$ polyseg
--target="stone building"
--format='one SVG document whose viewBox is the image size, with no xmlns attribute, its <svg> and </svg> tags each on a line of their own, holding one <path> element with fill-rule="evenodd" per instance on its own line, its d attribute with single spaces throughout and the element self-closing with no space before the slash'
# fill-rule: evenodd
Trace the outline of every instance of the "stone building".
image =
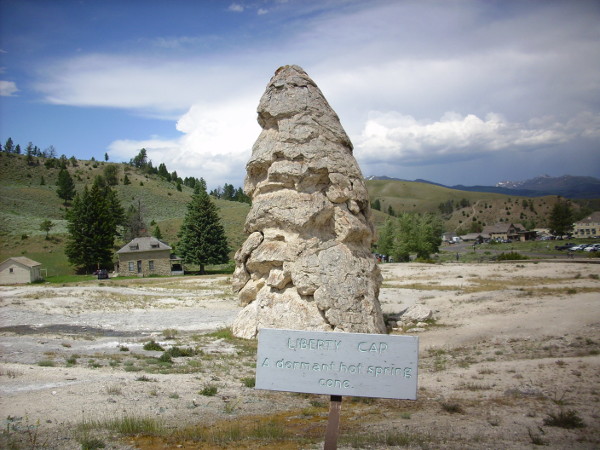
<svg viewBox="0 0 600 450">
<path fill-rule="evenodd" d="M 21 284 L 34 282 L 42 279 L 40 268 L 42 264 L 23 256 L 18 257 L 11 257 L 0 264 L 0 284 Z"/>
<path fill-rule="evenodd" d="M 172 247 L 161 241 L 153 237 L 140 237 L 134 239 L 117 251 L 118 259 L 118 267 L 117 271 L 120 276 L 135 276 L 146 277 L 152 275 L 161 275 L 165 276 L 174 275 L 183 275 L 182 259 L 172 254 Z"/>
<path fill-rule="evenodd" d="M 597 211 L 579 221 L 574 223 L 573 234 L 574 237 L 585 238 L 596 237 L 600 237 L 600 212 Z"/>
</svg>

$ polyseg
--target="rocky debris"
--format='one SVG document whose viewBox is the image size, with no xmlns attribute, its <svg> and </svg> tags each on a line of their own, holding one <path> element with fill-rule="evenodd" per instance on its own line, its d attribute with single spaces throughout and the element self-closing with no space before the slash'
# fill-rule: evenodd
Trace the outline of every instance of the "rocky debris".
<svg viewBox="0 0 600 450">
<path fill-rule="evenodd" d="M 262 131 L 253 147 L 251 158 L 248 163 L 244 190 L 252 199 L 252 206 L 246 220 L 245 229 L 249 236 L 235 256 L 236 268 L 233 277 L 233 287 L 244 307 L 233 323 L 233 333 L 239 337 L 254 338 L 261 327 L 332 331 L 382 333 L 386 331 L 378 298 L 382 277 L 370 251 L 374 236 L 368 195 L 360 169 L 352 153 L 352 145 L 334 112 L 313 80 L 299 66 L 284 66 L 277 70 L 261 99 L 257 111 Z"/>
<path fill-rule="evenodd" d="M 401 321 L 406 323 L 411 322 L 423 322 L 433 317 L 433 311 L 425 306 L 417 304 L 410 307 L 403 313 L 401 317 Z"/>
<path fill-rule="evenodd" d="M 388 328 L 394 331 L 404 330 L 406 333 L 410 333 L 426 331 L 427 327 L 431 324 L 426 321 L 433 319 L 433 311 L 423 305 L 416 304 L 398 313 L 387 315 L 385 320 Z"/>
</svg>

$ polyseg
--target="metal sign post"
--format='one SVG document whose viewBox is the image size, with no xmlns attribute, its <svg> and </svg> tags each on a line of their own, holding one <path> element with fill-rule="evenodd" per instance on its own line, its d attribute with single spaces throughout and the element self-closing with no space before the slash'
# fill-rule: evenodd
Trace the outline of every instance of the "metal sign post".
<svg viewBox="0 0 600 450">
<path fill-rule="evenodd" d="M 330 401 L 330 408 L 327 427 L 325 437 L 324 450 L 337 450 L 337 441 L 339 434 L 340 413 L 341 409 L 342 397 L 340 396 L 332 395 Z"/>
</svg>

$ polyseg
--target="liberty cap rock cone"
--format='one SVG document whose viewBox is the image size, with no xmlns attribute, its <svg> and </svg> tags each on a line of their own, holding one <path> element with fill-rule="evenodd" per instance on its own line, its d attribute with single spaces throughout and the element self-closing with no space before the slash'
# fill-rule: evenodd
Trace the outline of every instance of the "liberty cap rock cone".
<svg viewBox="0 0 600 450">
<path fill-rule="evenodd" d="M 382 278 L 370 250 L 374 235 L 368 195 L 360 169 L 352 153 L 352 145 L 337 116 L 315 83 L 300 67 L 292 65 L 279 68 L 268 84 L 257 109 L 261 133 L 254 145 L 247 169 L 244 190 L 252 199 L 252 206 L 245 223 L 245 231 L 250 235 L 235 255 L 236 267 L 233 277 L 233 287 L 244 307 L 232 325 L 234 336 L 253 339 L 262 327 L 324 331 L 386 333 L 378 296 Z"/>
</svg>

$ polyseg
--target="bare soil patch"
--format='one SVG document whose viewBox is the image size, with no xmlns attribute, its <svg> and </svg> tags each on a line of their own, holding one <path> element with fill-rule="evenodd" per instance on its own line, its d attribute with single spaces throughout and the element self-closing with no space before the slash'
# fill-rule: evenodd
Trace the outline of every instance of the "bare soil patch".
<svg viewBox="0 0 600 450">
<path fill-rule="evenodd" d="M 309 449 L 322 447 L 329 401 L 327 397 L 253 390 L 256 343 L 232 338 L 221 330 L 230 324 L 240 309 L 224 275 L 161 279 L 99 281 L 77 285 L 0 286 L 0 407 L 4 423 L 0 447 L 76 449 L 101 443 L 108 448 L 248 448 Z M 433 309 L 435 321 L 393 331 L 420 336 L 419 397 L 416 402 L 373 399 L 343 398 L 340 448 L 548 448 L 599 448 L 600 442 L 600 264 L 528 263 L 494 264 L 383 264 L 384 285 L 380 297 L 385 314 L 396 314 L 416 303 Z M 150 340 L 164 350 L 148 350 Z M 127 420 L 135 422 L 129 429 L 122 427 Z"/>
</svg>

